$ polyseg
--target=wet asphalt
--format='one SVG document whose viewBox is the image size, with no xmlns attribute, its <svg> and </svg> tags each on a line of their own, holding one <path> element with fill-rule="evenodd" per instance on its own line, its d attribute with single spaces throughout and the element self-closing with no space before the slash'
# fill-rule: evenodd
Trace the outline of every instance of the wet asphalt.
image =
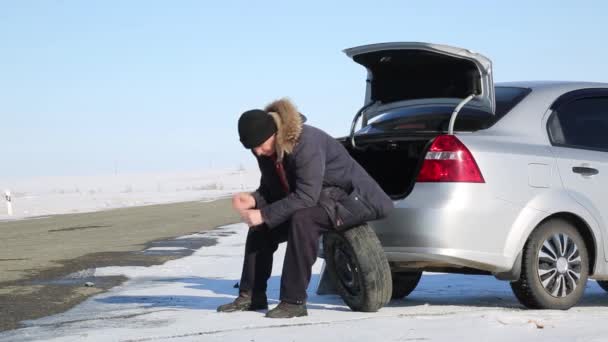
<svg viewBox="0 0 608 342">
<path fill-rule="evenodd" d="M 63 312 L 93 295 L 103 292 L 125 281 L 125 277 L 95 277 L 93 270 L 98 267 L 113 266 L 150 266 L 192 254 L 196 249 L 215 244 L 215 239 L 197 235 L 176 241 L 175 237 L 196 233 L 239 221 L 238 215 L 232 210 L 229 198 L 211 202 L 188 202 L 117 209 L 98 212 L 49 216 L 16 221 L 0 222 L 0 331 L 18 328 L 23 320 L 33 319 Z"/>
</svg>

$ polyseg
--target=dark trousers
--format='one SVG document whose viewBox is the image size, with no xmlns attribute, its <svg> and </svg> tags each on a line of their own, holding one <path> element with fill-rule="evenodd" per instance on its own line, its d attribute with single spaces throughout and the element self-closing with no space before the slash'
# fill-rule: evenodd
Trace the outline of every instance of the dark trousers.
<svg viewBox="0 0 608 342">
<path fill-rule="evenodd" d="M 316 261 L 320 235 L 333 228 L 327 212 L 321 207 L 316 206 L 296 211 L 288 221 L 272 229 L 264 227 L 257 229 L 250 229 L 247 237 L 243 267 L 240 285 L 240 292 L 251 292 L 254 296 L 266 294 L 267 282 L 271 274 L 273 261 L 273 254 L 278 249 L 278 244 L 287 241 L 287 247 L 282 272 L 281 281 L 280 300 L 297 304 L 305 303 L 307 297 L 306 290 L 310 281 L 312 264 Z"/>
</svg>

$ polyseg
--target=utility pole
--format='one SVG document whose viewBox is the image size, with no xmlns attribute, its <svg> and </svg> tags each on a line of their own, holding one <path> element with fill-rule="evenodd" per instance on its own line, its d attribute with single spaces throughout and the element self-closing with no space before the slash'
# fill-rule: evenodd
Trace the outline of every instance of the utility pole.
<svg viewBox="0 0 608 342">
<path fill-rule="evenodd" d="M 11 194 L 10 190 L 5 190 L 5 197 L 7 204 L 7 210 L 8 216 L 12 216 L 13 215 L 13 211 L 11 199 Z"/>
</svg>

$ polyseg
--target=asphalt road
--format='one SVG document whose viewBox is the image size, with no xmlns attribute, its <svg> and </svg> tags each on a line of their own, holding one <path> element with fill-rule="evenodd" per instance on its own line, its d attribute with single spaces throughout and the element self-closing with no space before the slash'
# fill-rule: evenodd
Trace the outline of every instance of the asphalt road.
<svg viewBox="0 0 608 342">
<path fill-rule="evenodd" d="M 0 223 L 0 331 L 17 328 L 20 321 L 41 317 L 64 311 L 92 295 L 102 292 L 124 280 L 120 277 L 95 278 L 86 276 L 74 277 L 69 275 L 96 267 L 134 265 L 146 266 L 160 263 L 190 254 L 193 249 L 212 244 L 213 240 L 202 238 L 186 239 L 178 243 L 171 238 L 210 229 L 239 221 L 239 217 L 231 208 L 229 198 L 210 202 L 189 202 L 118 209 L 89 213 L 60 215 Z M 140 252 L 150 246 L 178 246 L 188 247 L 181 252 L 159 253 Z M 93 282 L 94 286 L 83 286 L 87 282 Z"/>
</svg>

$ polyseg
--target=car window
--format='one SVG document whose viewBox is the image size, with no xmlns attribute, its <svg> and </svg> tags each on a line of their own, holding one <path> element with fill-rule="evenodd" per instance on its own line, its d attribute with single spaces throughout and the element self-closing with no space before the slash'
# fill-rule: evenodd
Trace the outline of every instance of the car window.
<svg viewBox="0 0 608 342">
<path fill-rule="evenodd" d="M 555 110 L 548 123 L 548 128 L 551 140 L 553 144 L 587 149 L 608 151 L 608 97 L 596 97 L 579 99 L 565 104 Z"/>
<path fill-rule="evenodd" d="M 448 105 L 426 105 L 414 107 L 409 107 L 397 108 L 377 116 L 371 124 L 376 128 L 387 130 L 435 131 L 443 131 L 447 129 L 454 106 Z M 495 87 L 496 107 L 495 115 L 491 115 L 486 112 L 467 106 L 462 109 L 455 124 L 455 131 L 475 131 L 488 128 L 494 124 L 509 112 L 524 98 L 532 91 L 528 88 L 499 86 Z"/>
<path fill-rule="evenodd" d="M 495 115 L 497 120 L 503 117 L 507 113 L 524 98 L 531 92 L 531 89 L 518 87 L 497 86 L 495 89 L 495 94 L 496 108 Z"/>
</svg>

